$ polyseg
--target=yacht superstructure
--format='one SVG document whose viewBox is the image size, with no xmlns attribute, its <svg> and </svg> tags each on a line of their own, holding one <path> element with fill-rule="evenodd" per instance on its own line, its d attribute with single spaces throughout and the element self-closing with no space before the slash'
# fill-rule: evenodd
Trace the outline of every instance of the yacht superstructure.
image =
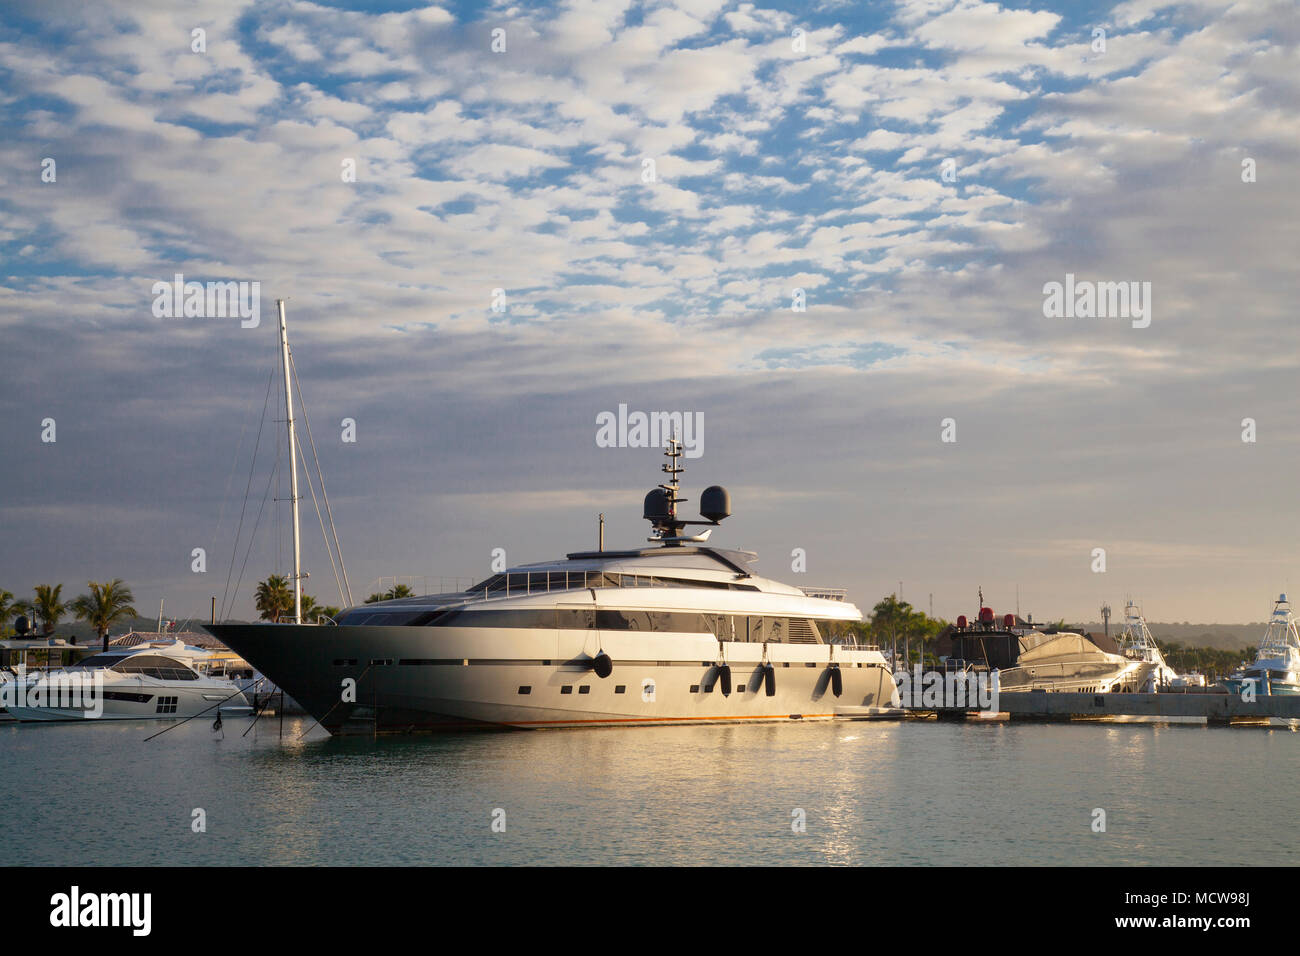
<svg viewBox="0 0 1300 956">
<path fill-rule="evenodd" d="M 288 624 L 212 625 L 207 629 L 282 687 L 330 732 L 392 732 L 495 727 L 525 728 L 828 719 L 840 712 L 895 705 L 896 691 L 886 660 L 876 648 L 858 645 L 848 625 L 862 620 L 861 612 L 838 592 L 793 587 L 752 573 L 755 554 L 709 546 L 708 535 L 731 513 L 728 493 L 714 485 L 701 496 L 701 522 L 678 518 L 681 443 L 672 438 L 666 451 L 665 481 L 646 496 L 643 514 L 654 530 L 646 548 L 573 552 L 562 559 L 510 568 L 462 592 L 401 599 L 351 607 L 331 626 Z M 701 534 L 685 535 L 687 525 L 708 525 Z"/>
</svg>

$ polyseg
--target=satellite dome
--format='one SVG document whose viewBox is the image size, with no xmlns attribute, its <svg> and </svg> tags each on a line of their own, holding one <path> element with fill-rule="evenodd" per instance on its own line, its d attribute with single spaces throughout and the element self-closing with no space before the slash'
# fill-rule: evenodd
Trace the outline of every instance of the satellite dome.
<svg viewBox="0 0 1300 956">
<path fill-rule="evenodd" d="M 671 517 L 669 509 L 669 502 L 667 493 L 662 489 L 657 488 L 652 490 L 645 496 L 643 510 L 643 518 L 653 521 L 663 520 Z"/>
<path fill-rule="evenodd" d="M 714 485 L 707 488 L 703 491 L 700 501 L 700 514 L 707 519 L 716 522 L 720 522 L 731 514 L 731 503 L 728 491 L 722 486 Z"/>
</svg>

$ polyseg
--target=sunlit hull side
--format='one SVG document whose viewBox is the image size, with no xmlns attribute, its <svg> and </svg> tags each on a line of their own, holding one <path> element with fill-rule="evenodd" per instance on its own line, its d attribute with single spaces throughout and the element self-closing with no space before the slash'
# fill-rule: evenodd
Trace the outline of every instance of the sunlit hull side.
<svg viewBox="0 0 1300 956">
<path fill-rule="evenodd" d="M 724 696 L 718 667 L 719 642 L 711 635 L 577 631 L 559 629 L 277 625 L 210 625 L 209 630 L 292 696 L 326 729 L 337 734 L 504 728 L 522 729 L 832 719 L 837 705 L 888 706 L 894 698 L 894 682 L 883 657 L 875 650 L 851 650 L 825 644 L 768 644 L 766 653 L 773 666 L 774 695 L 766 694 L 761 643 L 726 642 L 722 648 L 731 670 L 732 691 Z M 613 660 L 613 672 L 604 680 L 591 670 L 591 660 L 601 649 Z M 832 654 L 839 665 L 843 693 L 835 697 L 831 673 Z"/>
<path fill-rule="evenodd" d="M 999 671 L 999 689 L 1003 692 L 1020 692 L 1034 690 L 1045 690 L 1055 692 L 1106 692 L 1113 691 L 1136 692 L 1146 684 L 1156 665 L 1150 662 L 1131 662 L 1117 663 L 1093 660 L 1037 662 L 1031 667 L 1015 667 Z"/>
</svg>

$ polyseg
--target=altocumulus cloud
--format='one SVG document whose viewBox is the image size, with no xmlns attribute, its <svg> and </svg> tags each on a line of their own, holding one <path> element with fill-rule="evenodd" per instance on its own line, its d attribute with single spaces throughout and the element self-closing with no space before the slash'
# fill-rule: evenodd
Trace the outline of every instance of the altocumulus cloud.
<svg viewBox="0 0 1300 956">
<path fill-rule="evenodd" d="M 1081 11 L 1069 3 L 1015 11 L 989 2 L 924 2 L 806 9 L 745 3 L 430 6 L 384 12 L 303 3 L 10 4 L 0 34 L 3 286 L 0 325 L 7 357 L 0 434 L 24 465 L 2 477 L 4 524 L 32 547 L 0 558 L 4 587 L 109 574 L 201 608 L 213 586 L 187 574 L 191 546 L 228 547 L 249 417 L 255 419 L 273 356 L 270 328 L 154 318 L 149 288 L 172 277 L 258 281 L 269 296 L 290 295 L 300 366 L 320 428 L 350 414 L 362 423 L 356 450 L 326 445 L 327 466 L 360 576 L 486 571 L 447 556 L 509 545 L 519 559 L 555 552 L 547 509 L 467 517 L 460 496 L 554 487 L 626 488 L 633 512 L 650 457 L 595 450 L 594 415 L 617 406 L 701 410 L 709 421 L 708 481 L 742 469 L 751 485 L 812 489 L 811 496 L 762 496 L 741 541 L 777 559 L 795 546 L 864 599 L 906 577 L 958 604 L 978 569 L 985 584 L 1034 580 L 1053 613 L 1083 615 L 1118 588 L 1160 595 L 1178 618 L 1254 616 L 1295 547 L 1268 534 L 1296 457 L 1288 390 L 1294 371 L 1297 84 L 1288 5 L 1133 2 Z M 1152 325 L 1043 317 L 1043 285 L 1069 274 L 1094 282 L 1151 282 L 1157 307 Z M 1160 542 L 1161 567 L 1112 555 L 1108 580 L 1080 573 L 1079 541 Z M 989 548 L 989 525 L 1035 539 L 1033 548 Z M 1224 550 L 1261 556 L 1228 576 L 1207 557 Z M 57 447 L 32 441 L 46 414 L 61 420 Z M 1247 415 L 1261 421 L 1259 443 L 1243 450 L 1238 424 Z M 939 447 L 939 420 L 958 419 L 958 443 Z M 621 505 L 594 495 L 571 519 Z M 1231 590 L 1222 607 L 1203 595 L 1209 582 Z M 274 545 L 260 551 L 259 575 L 277 561 Z M 781 434 L 781 455 L 759 451 Z"/>
</svg>

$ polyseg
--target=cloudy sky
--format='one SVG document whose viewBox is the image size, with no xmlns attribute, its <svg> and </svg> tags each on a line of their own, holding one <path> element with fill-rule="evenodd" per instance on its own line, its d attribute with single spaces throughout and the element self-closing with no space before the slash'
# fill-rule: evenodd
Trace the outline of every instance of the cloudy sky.
<svg viewBox="0 0 1300 956">
<path fill-rule="evenodd" d="M 267 489 L 286 497 L 271 421 L 250 461 L 277 352 L 274 299 L 288 297 L 291 342 L 355 594 L 382 575 L 485 576 L 495 547 L 519 564 L 595 545 L 597 511 L 607 513 L 610 546 L 643 542 L 640 498 L 658 479 L 655 449 L 597 447 L 596 416 L 619 407 L 702 414 L 703 456 L 687 463 L 687 495 L 713 482 L 729 486 L 736 511 L 713 541 L 760 552 L 759 571 L 796 583 L 846 587 L 864 608 L 891 590 L 946 617 L 973 611 L 978 586 L 996 607 L 1080 620 L 1132 593 L 1154 621 L 1262 621 L 1277 591 L 1300 587 L 1296 526 L 1300 28 L 1291 4 L 1217 2 L 1024 5 L 945 0 L 776 6 L 748 3 L 514 5 L 278 2 L 40 2 L 0 11 L 0 449 L 0 586 L 25 597 L 35 583 L 126 578 L 142 611 L 206 617 L 209 596 L 250 616 L 252 581 L 288 566 L 286 507 L 267 504 L 245 566 L 243 542 L 227 584 L 246 487 L 245 542 Z M 154 285 L 181 273 L 187 280 L 260 282 L 262 320 L 156 316 Z M 1077 281 L 1151 283 L 1149 326 L 1121 316 L 1045 316 L 1045 284 Z M 339 603 L 311 500 L 302 511 L 310 593 Z M 793 549 L 806 550 L 807 573 L 791 572 Z M 207 572 L 193 572 L 193 548 L 206 549 Z"/>
</svg>

